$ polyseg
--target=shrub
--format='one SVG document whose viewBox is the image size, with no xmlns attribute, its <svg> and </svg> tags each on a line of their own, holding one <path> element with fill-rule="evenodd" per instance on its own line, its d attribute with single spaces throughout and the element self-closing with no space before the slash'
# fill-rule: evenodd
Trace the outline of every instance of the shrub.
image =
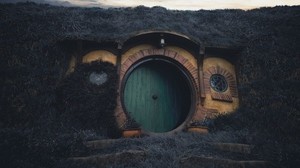
<svg viewBox="0 0 300 168">
<path fill-rule="evenodd" d="M 116 132 L 117 127 L 114 115 L 114 110 L 116 106 L 116 101 L 117 95 L 116 91 L 117 87 L 117 80 L 116 67 L 110 63 L 104 62 L 93 62 L 88 64 L 80 64 L 76 66 L 75 71 L 66 77 L 60 84 L 57 90 L 58 100 L 59 106 L 62 112 L 62 116 L 64 121 L 69 121 L 69 123 L 76 128 L 81 128 L 101 130 L 103 131 L 108 130 L 108 132 Z M 95 73 L 107 74 L 106 79 L 101 79 L 108 81 L 103 81 L 99 84 L 91 82 L 89 78 L 91 74 Z"/>
</svg>

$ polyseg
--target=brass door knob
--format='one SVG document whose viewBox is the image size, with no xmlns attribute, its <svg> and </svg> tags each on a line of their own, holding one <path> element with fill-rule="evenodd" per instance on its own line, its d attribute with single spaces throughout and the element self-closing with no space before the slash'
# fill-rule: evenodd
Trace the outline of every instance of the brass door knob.
<svg viewBox="0 0 300 168">
<path fill-rule="evenodd" d="M 159 97 L 156 95 L 152 95 L 152 99 L 155 100 Z"/>
</svg>

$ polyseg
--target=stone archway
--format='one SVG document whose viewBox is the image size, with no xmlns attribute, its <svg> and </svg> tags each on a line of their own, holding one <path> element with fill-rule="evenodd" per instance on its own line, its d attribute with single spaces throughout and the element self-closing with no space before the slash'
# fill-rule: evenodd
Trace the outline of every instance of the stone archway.
<svg viewBox="0 0 300 168">
<path fill-rule="evenodd" d="M 155 56 L 161 57 L 163 59 L 167 59 L 172 61 L 176 63 L 180 69 L 184 71 L 189 79 L 190 80 L 193 96 L 193 106 L 192 104 L 189 113 L 190 118 L 194 115 L 190 113 L 195 113 L 197 110 L 199 87 L 198 73 L 198 69 L 183 56 L 172 50 L 164 49 L 144 49 L 146 50 L 141 50 L 131 55 L 125 60 L 121 66 L 120 71 L 120 79 L 119 92 L 122 93 L 123 91 L 124 80 L 126 80 L 126 76 L 129 70 L 138 62 L 144 59 L 146 59 Z M 120 94 L 118 98 L 118 103 L 115 115 L 116 115 L 119 126 L 122 126 L 126 120 L 126 116 L 125 113 L 126 113 L 124 105 L 122 98 L 122 94 Z M 181 128 L 183 127 L 182 125 Z"/>
</svg>

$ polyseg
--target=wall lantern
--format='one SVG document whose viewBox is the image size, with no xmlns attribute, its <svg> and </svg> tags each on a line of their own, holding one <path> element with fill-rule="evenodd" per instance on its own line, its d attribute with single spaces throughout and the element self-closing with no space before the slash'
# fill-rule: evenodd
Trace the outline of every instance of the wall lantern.
<svg viewBox="0 0 300 168">
<path fill-rule="evenodd" d="M 160 42 L 160 46 L 162 49 L 165 45 L 165 41 L 164 38 L 161 38 Z"/>
</svg>

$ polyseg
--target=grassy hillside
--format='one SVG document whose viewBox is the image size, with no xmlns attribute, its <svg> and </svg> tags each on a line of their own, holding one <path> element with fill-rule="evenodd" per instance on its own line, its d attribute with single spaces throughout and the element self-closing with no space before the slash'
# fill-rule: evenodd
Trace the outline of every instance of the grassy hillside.
<svg viewBox="0 0 300 168">
<path fill-rule="evenodd" d="M 213 139 L 206 136 L 207 140 L 255 144 L 261 148 L 257 154 L 266 159 L 271 160 L 283 167 L 293 167 L 299 163 L 299 159 L 295 156 L 299 155 L 300 143 L 298 134 L 300 130 L 300 37 L 300 6 L 286 7 L 264 8 L 247 11 L 238 10 L 188 11 L 170 11 L 160 7 L 148 8 L 144 7 L 112 9 L 88 8 L 76 8 L 56 7 L 31 3 L 22 3 L 18 4 L 0 4 L 0 87 L 1 91 L 0 104 L 0 164 L 9 167 L 48 167 L 59 166 L 60 160 L 71 156 L 78 156 L 88 151 L 81 143 L 84 139 L 106 138 L 109 128 L 102 127 L 93 129 L 71 120 L 72 116 L 68 113 L 62 113 L 58 102 L 59 96 L 58 92 L 64 82 L 72 81 L 77 77 L 63 81 L 63 77 L 68 65 L 67 51 L 61 48 L 60 42 L 64 40 L 85 40 L 101 42 L 113 41 L 121 42 L 135 34 L 147 30 L 166 30 L 175 31 L 191 37 L 196 41 L 205 46 L 245 46 L 238 61 L 237 70 L 239 93 L 241 100 L 241 107 L 237 112 L 229 116 L 221 116 L 214 121 L 211 129 Z M 181 137 L 184 145 L 180 148 L 188 150 L 190 141 L 206 138 L 199 136 L 183 135 L 173 135 L 170 139 Z M 156 151 L 157 138 L 150 138 L 138 144 Z M 114 108 L 115 102 L 108 103 L 101 99 L 103 109 L 89 109 L 93 115 L 93 110 L 98 110 L 104 113 Z M 163 162 L 150 157 L 148 161 L 148 165 L 158 165 Z M 164 154 L 171 160 L 173 155 L 171 149 L 166 149 Z M 170 137 L 162 137 L 161 142 L 169 142 Z M 83 103 L 83 109 L 77 111 L 79 114 L 86 109 Z M 150 156 L 156 156 L 162 149 L 155 152 Z M 174 167 L 173 164 L 163 163 L 168 167 Z M 129 142 L 133 147 L 137 140 Z M 77 72 L 86 70 L 82 67 Z M 83 86 L 78 84 L 74 88 Z M 182 151 L 174 150 L 178 153 Z"/>
</svg>

